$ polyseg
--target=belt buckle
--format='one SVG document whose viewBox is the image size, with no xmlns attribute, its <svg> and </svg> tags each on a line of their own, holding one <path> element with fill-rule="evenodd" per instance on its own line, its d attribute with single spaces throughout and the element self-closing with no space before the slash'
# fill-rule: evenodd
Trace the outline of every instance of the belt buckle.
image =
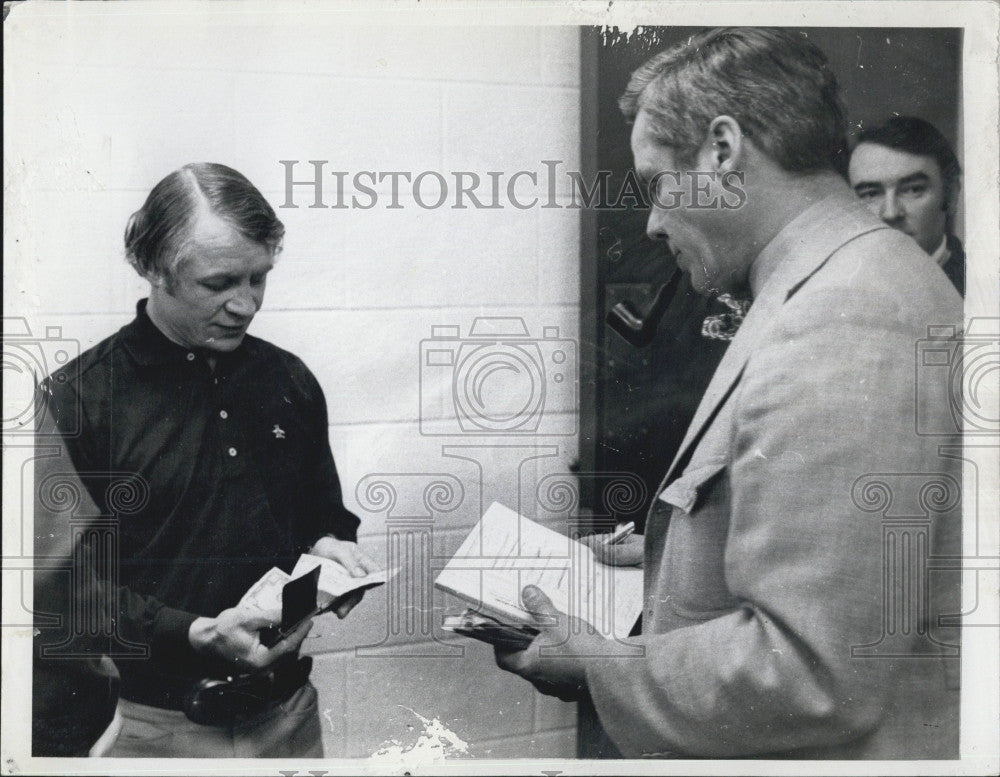
<svg viewBox="0 0 1000 777">
<path fill-rule="evenodd" d="M 225 679 L 205 678 L 195 683 L 186 696 L 183 707 L 186 716 L 194 722 L 205 725 L 231 725 L 237 717 L 250 717 L 269 712 L 292 696 L 308 679 L 312 665 L 312 658 L 290 655 L 265 668 Z"/>
</svg>

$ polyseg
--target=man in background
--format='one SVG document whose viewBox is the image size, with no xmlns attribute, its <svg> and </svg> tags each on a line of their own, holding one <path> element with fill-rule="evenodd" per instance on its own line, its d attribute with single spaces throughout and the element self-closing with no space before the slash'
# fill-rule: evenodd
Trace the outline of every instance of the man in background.
<svg viewBox="0 0 1000 777">
<path fill-rule="evenodd" d="M 891 226 L 913 237 L 924 251 L 938 264 L 961 295 L 965 296 L 965 255 L 962 243 L 953 230 L 954 215 L 961 186 L 961 168 L 954 152 L 945 138 L 934 126 L 918 117 L 895 116 L 879 126 L 861 133 L 850 159 L 849 177 L 852 188 L 874 213 Z"/>
<path fill-rule="evenodd" d="M 236 607 L 244 593 L 273 566 L 290 572 L 301 552 L 335 559 L 356 576 L 377 567 L 356 545 L 357 518 L 345 508 L 328 438 L 327 411 L 323 392 L 308 368 L 294 355 L 246 333 L 262 303 L 267 279 L 281 246 L 284 228 L 260 192 L 239 172 L 220 164 L 189 164 L 158 182 L 124 231 L 126 258 L 150 284 L 150 298 L 139 301 L 135 320 L 57 372 L 46 384 L 54 417 L 75 466 L 101 515 L 120 514 L 99 475 L 123 473 L 136 480 L 135 503 L 117 520 L 118 582 L 131 596 L 120 596 L 119 616 L 140 626 L 125 632 L 151 635 L 149 659 L 120 659 L 122 734 L 110 755 L 138 757 L 321 757 L 322 747 L 316 689 L 308 680 L 309 660 L 296 657 L 307 626 L 295 632 L 286 646 L 265 648 L 257 631 L 265 624 Z M 193 692 L 206 681 L 214 686 L 263 666 L 272 667 L 268 693 L 207 721 L 187 718 Z M 356 594 L 339 605 L 338 615 L 343 618 L 361 598 Z"/>
</svg>

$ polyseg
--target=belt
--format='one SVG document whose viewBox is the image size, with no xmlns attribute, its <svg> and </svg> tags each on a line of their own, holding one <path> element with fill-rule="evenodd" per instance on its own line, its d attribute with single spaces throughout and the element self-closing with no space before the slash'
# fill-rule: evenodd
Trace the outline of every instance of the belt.
<svg viewBox="0 0 1000 777">
<path fill-rule="evenodd" d="M 262 669 L 225 678 L 201 678 L 180 676 L 143 674 L 133 679 L 123 690 L 123 697 L 134 702 L 165 709 L 182 710 L 192 721 L 208 725 L 230 725 L 235 719 L 252 717 L 271 710 L 288 699 L 308 681 L 312 665 L 312 657 L 289 654 Z"/>
<path fill-rule="evenodd" d="M 206 678 L 195 684 L 184 700 L 184 711 L 188 718 L 194 722 L 207 725 L 231 725 L 235 720 L 250 718 L 270 711 L 290 698 L 308 679 L 312 664 L 312 656 L 299 657 L 288 654 L 271 665 L 255 672 L 221 680 Z"/>
</svg>

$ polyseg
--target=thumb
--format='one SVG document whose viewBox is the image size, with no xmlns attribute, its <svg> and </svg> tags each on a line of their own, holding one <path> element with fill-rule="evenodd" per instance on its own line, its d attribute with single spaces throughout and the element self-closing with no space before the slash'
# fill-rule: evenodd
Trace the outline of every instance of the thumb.
<svg viewBox="0 0 1000 777">
<path fill-rule="evenodd" d="M 310 619 L 303 623 L 293 632 L 275 647 L 271 648 L 272 652 L 278 655 L 292 652 L 298 649 L 306 637 L 313 627 L 313 621 Z"/>
<path fill-rule="evenodd" d="M 522 604 L 541 625 L 556 625 L 561 615 L 552 603 L 549 597 L 539 588 L 533 585 L 523 587 L 522 594 Z"/>
<path fill-rule="evenodd" d="M 235 625 L 249 632 L 256 631 L 265 627 L 279 623 L 281 620 L 280 612 L 276 611 L 247 610 L 234 608 L 233 613 L 233 621 Z"/>
</svg>

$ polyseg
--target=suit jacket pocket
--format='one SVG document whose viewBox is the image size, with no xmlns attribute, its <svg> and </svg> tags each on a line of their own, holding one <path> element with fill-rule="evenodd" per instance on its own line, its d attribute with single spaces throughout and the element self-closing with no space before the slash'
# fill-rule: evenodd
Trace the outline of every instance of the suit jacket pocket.
<svg viewBox="0 0 1000 777">
<path fill-rule="evenodd" d="M 728 466 L 725 460 L 717 460 L 692 467 L 688 467 L 682 475 L 678 478 L 659 495 L 659 499 L 686 513 L 691 513 L 695 508 L 699 499 L 715 476 Z"/>
<path fill-rule="evenodd" d="M 678 626 L 678 618 L 688 622 L 706 620 L 732 610 L 737 604 L 726 583 L 724 572 L 724 559 L 728 534 L 730 501 L 728 479 L 727 461 L 717 459 L 690 467 L 660 495 L 659 499 L 673 507 L 664 547 L 656 593 L 653 600 L 668 609 L 661 614 Z"/>
</svg>

